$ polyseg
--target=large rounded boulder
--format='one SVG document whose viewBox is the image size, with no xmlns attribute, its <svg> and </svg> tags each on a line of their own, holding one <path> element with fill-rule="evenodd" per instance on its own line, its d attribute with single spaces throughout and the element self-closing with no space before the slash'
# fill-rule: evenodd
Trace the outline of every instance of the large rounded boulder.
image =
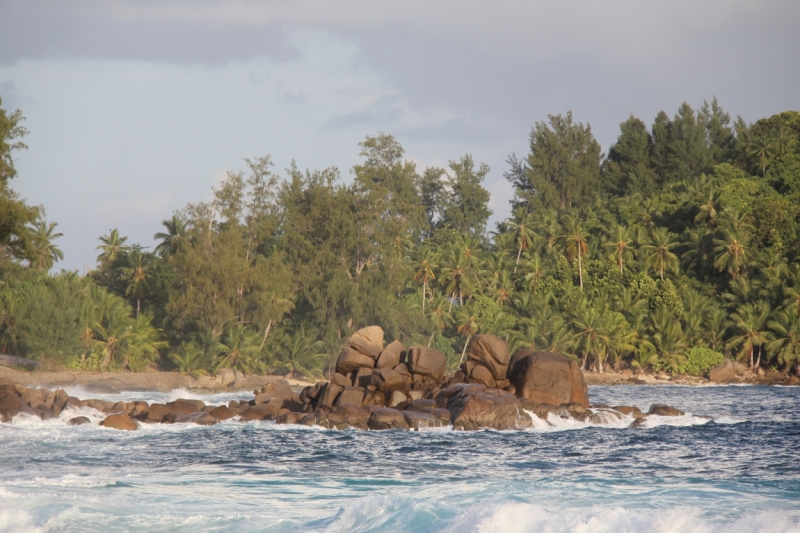
<svg viewBox="0 0 800 533">
<path fill-rule="evenodd" d="M 558 354 L 544 351 L 518 350 L 511 359 L 508 370 L 508 379 L 515 388 L 517 397 L 529 399 L 537 403 L 558 405 L 574 403 L 588 408 L 588 388 L 578 364 Z"/>
<path fill-rule="evenodd" d="M 417 374 L 431 378 L 437 382 L 441 382 L 445 374 L 447 359 L 443 353 L 435 349 L 422 347 L 413 347 L 408 350 L 407 356 L 409 369 L 412 374 Z"/>
<path fill-rule="evenodd" d="M 477 334 L 471 341 L 467 352 L 468 360 L 489 370 L 494 380 L 502 380 L 506 379 L 509 360 L 509 348 L 506 342 L 492 335 L 484 334 Z"/>
</svg>

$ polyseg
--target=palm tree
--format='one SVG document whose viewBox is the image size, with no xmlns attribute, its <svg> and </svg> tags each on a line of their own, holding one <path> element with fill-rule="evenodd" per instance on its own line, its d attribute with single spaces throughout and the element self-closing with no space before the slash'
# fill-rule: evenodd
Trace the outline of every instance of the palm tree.
<svg viewBox="0 0 800 533">
<path fill-rule="evenodd" d="M 772 334 L 772 340 L 767 345 L 767 350 L 775 353 L 778 361 L 783 365 L 785 374 L 788 372 L 792 364 L 800 361 L 800 315 L 792 311 L 782 311 L 777 314 L 776 318 L 768 322 L 768 326 Z"/>
<path fill-rule="evenodd" d="M 594 357 L 595 361 L 600 361 L 606 354 L 611 341 L 604 328 L 605 324 L 603 315 L 600 310 L 593 306 L 585 306 L 578 314 L 573 321 L 573 328 L 576 332 L 573 336 L 573 341 L 578 351 L 582 353 L 582 359 L 581 370 L 585 370 L 588 361 L 590 357 Z"/>
<path fill-rule="evenodd" d="M 97 261 L 102 264 L 113 262 L 121 252 L 125 252 L 128 248 L 123 244 L 127 241 L 127 237 L 121 237 L 115 227 L 114 229 L 110 231 L 109 235 L 100 237 L 101 245 L 95 248 L 101 250 L 101 254 L 97 257 Z"/>
<path fill-rule="evenodd" d="M 192 342 L 185 342 L 180 345 L 176 351 L 169 353 L 168 357 L 176 366 L 182 372 L 190 372 L 198 370 L 204 366 L 205 352 L 202 348 Z"/>
<path fill-rule="evenodd" d="M 522 208 L 518 208 L 513 211 L 511 219 L 506 223 L 509 231 L 513 236 L 517 251 L 514 273 L 516 273 L 517 267 L 519 263 L 522 252 L 532 246 L 534 239 L 536 235 L 532 228 L 532 217 Z"/>
<path fill-rule="evenodd" d="M 452 308 L 452 301 L 458 293 L 459 305 L 463 305 L 463 297 L 471 295 L 471 281 L 469 277 L 471 262 L 466 256 L 465 250 L 459 247 L 450 250 L 447 260 L 446 266 L 441 269 L 441 283 L 445 285 L 445 292 L 450 295 Z"/>
<path fill-rule="evenodd" d="M 62 237 L 63 233 L 54 233 L 57 223 L 52 223 L 48 224 L 43 220 L 37 220 L 33 226 L 33 234 L 31 240 L 34 258 L 32 262 L 39 271 L 49 271 L 55 263 L 64 258 L 64 254 L 52 241 L 57 238 Z"/>
<path fill-rule="evenodd" d="M 173 255 L 177 252 L 181 244 L 185 239 L 188 225 L 186 220 L 175 212 L 170 219 L 163 220 L 162 224 L 165 228 L 167 232 L 159 232 L 154 235 L 154 239 L 162 241 L 154 248 L 155 253 L 163 257 Z"/>
<path fill-rule="evenodd" d="M 754 371 L 760 362 L 761 354 L 759 349 L 770 340 L 770 333 L 767 327 L 767 321 L 770 313 L 768 305 L 764 302 L 743 304 L 736 313 L 732 314 L 729 323 L 729 329 L 734 333 L 727 344 L 727 348 L 740 348 L 742 355 L 749 359 L 750 367 Z M 758 350 L 758 360 L 754 360 L 754 354 Z"/>
<path fill-rule="evenodd" d="M 579 284 L 581 289 L 583 289 L 582 260 L 582 256 L 585 256 L 587 252 L 587 246 L 586 239 L 589 235 L 583 230 L 581 221 L 576 217 L 569 217 L 566 226 L 566 233 L 561 235 L 561 238 L 564 243 L 566 253 L 571 262 L 577 257 L 579 272 Z"/>
<path fill-rule="evenodd" d="M 262 370 L 264 365 L 259 359 L 260 349 L 259 345 L 260 341 L 257 334 L 250 331 L 242 324 L 237 324 L 230 327 L 226 332 L 222 342 L 219 346 L 221 350 L 221 357 L 216 365 L 215 370 L 225 367 L 240 370 L 245 373 L 251 373 L 255 371 Z"/>
<path fill-rule="evenodd" d="M 151 289 L 150 284 L 154 278 L 151 259 L 149 255 L 137 249 L 126 255 L 127 263 L 126 267 L 121 269 L 123 276 L 127 280 L 126 295 L 131 296 L 136 299 L 136 317 L 138 318 L 140 311 L 140 300 L 149 295 Z"/>
<path fill-rule="evenodd" d="M 654 349 L 659 358 L 675 370 L 679 362 L 684 358 L 684 354 L 688 348 L 688 344 L 686 336 L 682 330 L 680 321 L 676 320 L 671 311 L 664 306 L 662 306 L 649 316 L 649 325 L 648 329 L 649 335 L 647 339 Z"/>
<path fill-rule="evenodd" d="M 718 200 L 713 190 L 710 190 L 707 197 L 702 204 L 698 205 L 698 212 L 694 219 L 695 224 L 705 223 L 710 224 L 714 224 L 718 215 L 717 204 Z"/>
<path fill-rule="evenodd" d="M 628 228 L 624 226 L 618 225 L 615 229 L 615 235 L 610 242 L 606 242 L 604 246 L 611 249 L 611 258 L 616 261 L 621 273 L 624 273 L 624 265 L 625 261 L 633 261 L 633 256 L 631 246 L 633 241 L 630 237 Z"/>
<path fill-rule="evenodd" d="M 765 174 L 765 168 L 768 160 L 772 158 L 777 153 L 777 144 L 774 139 L 763 136 L 754 136 L 750 138 L 745 147 L 747 155 L 758 158 L 759 166 L 762 176 Z"/>
<path fill-rule="evenodd" d="M 429 282 L 436 279 L 434 269 L 435 269 L 439 258 L 438 255 L 427 249 L 423 251 L 417 266 L 417 269 L 414 276 L 414 281 L 418 283 L 422 283 L 423 289 L 422 308 L 423 314 L 425 311 L 425 304 L 427 297 L 427 293 Z"/>
<path fill-rule="evenodd" d="M 720 272 L 727 271 L 734 280 L 745 270 L 750 258 L 750 254 L 747 248 L 747 241 L 739 237 L 736 232 L 726 229 L 720 228 L 721 239 L 714 239 L 715 246 L 714 249 L 715 256 L 713 264 Z"/>
<path fill-rule="evenodd" d="M 428 316 L 431 322 L 432 328 L 432 332 L 427 345 L 429 348 L 437 332 L 441 333 L 445 328 L 451 324 L 453 320 L 449 311 L 445 309 L 448 305 L 452 305 L 452 300 L 444 296 L 438 296 L 433 299 L 432 304 L 429 309 Z"/>
<path fill-rule="evenodd" d="M 275 363 L 275 368 L 289 371 L 290 375 L 309 378 L 323 376 L 327 353 L 326 355 L 324 343 L 316 338 L 316 334 L 312 332 L 307 333 L 302 325 L 292 336 L 284 335 L 281 340 L 280 347 L 277 351 L 278 359 Z"/>
<path fill-rule="evenodd" d="M 781 124 L 773 140 L 775 147 L 775 155 L 778 157 L 782 156 L 791 151 L 791 149 L 797 144 L 797 139 L 792 129 L 785 124 Z"/>
<path fill-rule="evenodd" d="M 646 265 L 652 266 L 659 274 L 661 280 L 663 281 L 663 275 L 664 271 L 677 264 L 678 258 L 671 250 L 675 249 L 679 244 L 675 242 L 673 234 L 669 233 L 666 228 L 659 228 L 651 233 L 651 240 L 652 244 L 645 245 L 641 248 L 652 252 L 646 259 Z"/>
<path fill-rule="evenodd" d="M 461 364 L 472 336 L 479 331 L 480 327 L 478 323 L 478 319 L 476 306 L 474 302 L 470 302 L 465 306 L 461 306 L 459 310 L 456 314 L 457 327 L 457 331 L 459 335 L 466 338 L 459 363 Z"/>
</svg>

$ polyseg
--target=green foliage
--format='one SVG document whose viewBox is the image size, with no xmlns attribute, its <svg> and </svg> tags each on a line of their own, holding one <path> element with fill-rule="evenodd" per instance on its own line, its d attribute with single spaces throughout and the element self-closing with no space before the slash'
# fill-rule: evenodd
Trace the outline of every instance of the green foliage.
<svg viewBox="0 0 800 533">
<path fill-rule="evenodd" d="M 725 359 L 723 354 L 706 347 L 698 346 L 694 346 L 686 353 L 686 359 L 677 365 L 677 373 L 701 376 L 707 375 L 710 370 L 724 363 Z"/>
<path fill-rule="evenodd" d="M 39 209 L 25 205 L 7 185 L 16 174 L 11 154 L 20 147 L 22 114 L 0 111 L 0 274 L 0 340 L 3 351 L 85 370 L 141 370 L 153 364 L 197 375 L 226 367 L 248 372 L 272 372 L 310 380 L 326 375 L 347 337 L 360 327 L 378 323 L 389 340 L 434 347 L 446 353 L 451 370 L 459 364 L 473 335 L 486 332 L 508 340 L 510 347 L 552 350 L 578 361 L 586 371 L 602 371 L 609 366 L 703 374 L 724 356 L 788 372 L 800 365 L 800 158 L 800 114 L 790 111 L 749 124 L 731 119 L 715 99 L 696 110 L 684 102 L 672 117 L 660 111 L 650 127 L 633 115 L 620 125 L 620 134 L 605 158 L 588 125 L 574 121 L 571 112 L 536 123 L 530 134 L 530 152 L 520 159 L 512 155 L 506 177 L 515 188 L 512 215 L 487 236 L 489 194 L 484 185 L 489 169 L 465 155 L 442 168 L 416 169 L 395 137 L 380 132 L 359 144 L 362 162 L 352 168 L 353 181 L 343 180 L 337 168 L 301 171 L 293 162 L 284 177 L 274 173 L 270 156 L 244 160 L 243 171 L 229 173 L 208 202 L 190 204 L 162 223 L 154 249 L 131 243 L 114 228 L 100 238 L 97 268 L 86 276 L 47 273 L 62 256 L 54 242 L 60 235 Z"/>
</svg>

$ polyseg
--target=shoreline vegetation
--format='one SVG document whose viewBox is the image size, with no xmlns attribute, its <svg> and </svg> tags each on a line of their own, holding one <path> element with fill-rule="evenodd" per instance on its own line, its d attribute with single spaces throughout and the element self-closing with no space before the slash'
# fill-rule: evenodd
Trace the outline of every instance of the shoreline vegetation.
<svg viewBox="0 0 800 533">
<path fill-rule="evenodd" d="M 483 183 L 490 169 L 466 154 L 441 167 L 417 168 L 394 137 L 380 132 L 358 144 L 363 161 L 349 170 L 353 179 L 343 179 L 340 169 L 302 170 L 293 162 L 284 175 L 274 172 L 269 155 L 244 160 L 245 171 L 229 172 L 209 201 L 188 205 L 155 229 L 155 247 L 130 242 L 115 227 L 99 238 L 97 265 L 90 273 L 50 272 L 62 258 L 56 222 L 47 221 L 44 206 L 30 206 L 10 187 L 17 176 L 13 155 L 25 147 L 22 111 L 0 110 L 0 353 L 35 360 L 41 369 L 17 377 L 56 371 L 83 377 L 92 372 L 162 376 L 155 381 L 210 383 L 229 371 L 265 380 L 278 376 L 309 382 L 335 377 L 338 354 L 356 331 L 378 323 L 388 340 L 443 353 L 447 375 L 474 371 L 465 367 L 475 336 L 491 335 L 507 343 L 511 354 L 523 350 L 552 352 L 577 363 L 589 383 L 699 383 L 703 380 L 750 383 L 797 383 L 800 363 L 800 112 L 788 111 L 748 124 L 731 118 L 714 99 L 697 109 L 684 102 L 672 118 L 662 110 L 649 128 L 633 115 L 621 123 L 618 138 L 604 155 L 589 126 L 573 120 L 572 113 L 553 115 L 531 128 L 529 153 L 520 158 L 511 153 L 504 176 L 513 187 L 512 216 L 489 229 L 489 194 Z"/>
</svg>

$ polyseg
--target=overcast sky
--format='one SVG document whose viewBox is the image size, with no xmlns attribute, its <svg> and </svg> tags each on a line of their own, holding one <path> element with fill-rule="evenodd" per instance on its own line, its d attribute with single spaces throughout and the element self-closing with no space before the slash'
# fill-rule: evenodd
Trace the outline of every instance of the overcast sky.
<svg viewBox="0 0 800 533">
<path fill-rule="evenodd" d="M 242 169 L 242 158 L 271 154 L 280 173 L 295 159 L 301 168 L 338 167 L 347 180 L 358 159 L 358 141 L 380 131 L 395 135 L 421 170 L 469 154 L 492 167 L 487 182 L 495 221 L 508 215 L 511 189 L 503 178 L 509 153 L 526 154 L 530 127 L 552 115 L 572 110 L 577 121 L 590 123 L 605 152 L 615 139 L 620 124 L 631 112 L 649 124 L 661 108 L 672 116 L 684 100 L 696 108 L 716 95 L 724 109 L 749 121 L 800 106 L 800 1 L 774 1 L 536 1 L 406 0 L 292 1 L 2 0 L 0 7 L 0 96 L 6 109 L 21 108 L 27 119 L 29 149 L 16 157 L 20 176 L 12 185 L 31 203 L 45 205 L 48 220 L 57 222 L 64 235 L 58 242 L 66 257 L 59 267 L 83 269 L 95 266 L 97 238 L 115 226 L 132 241 L 150 247 L 163 219 L 190 201 L 204 200 L 226 171 Z"/>
</svg>

